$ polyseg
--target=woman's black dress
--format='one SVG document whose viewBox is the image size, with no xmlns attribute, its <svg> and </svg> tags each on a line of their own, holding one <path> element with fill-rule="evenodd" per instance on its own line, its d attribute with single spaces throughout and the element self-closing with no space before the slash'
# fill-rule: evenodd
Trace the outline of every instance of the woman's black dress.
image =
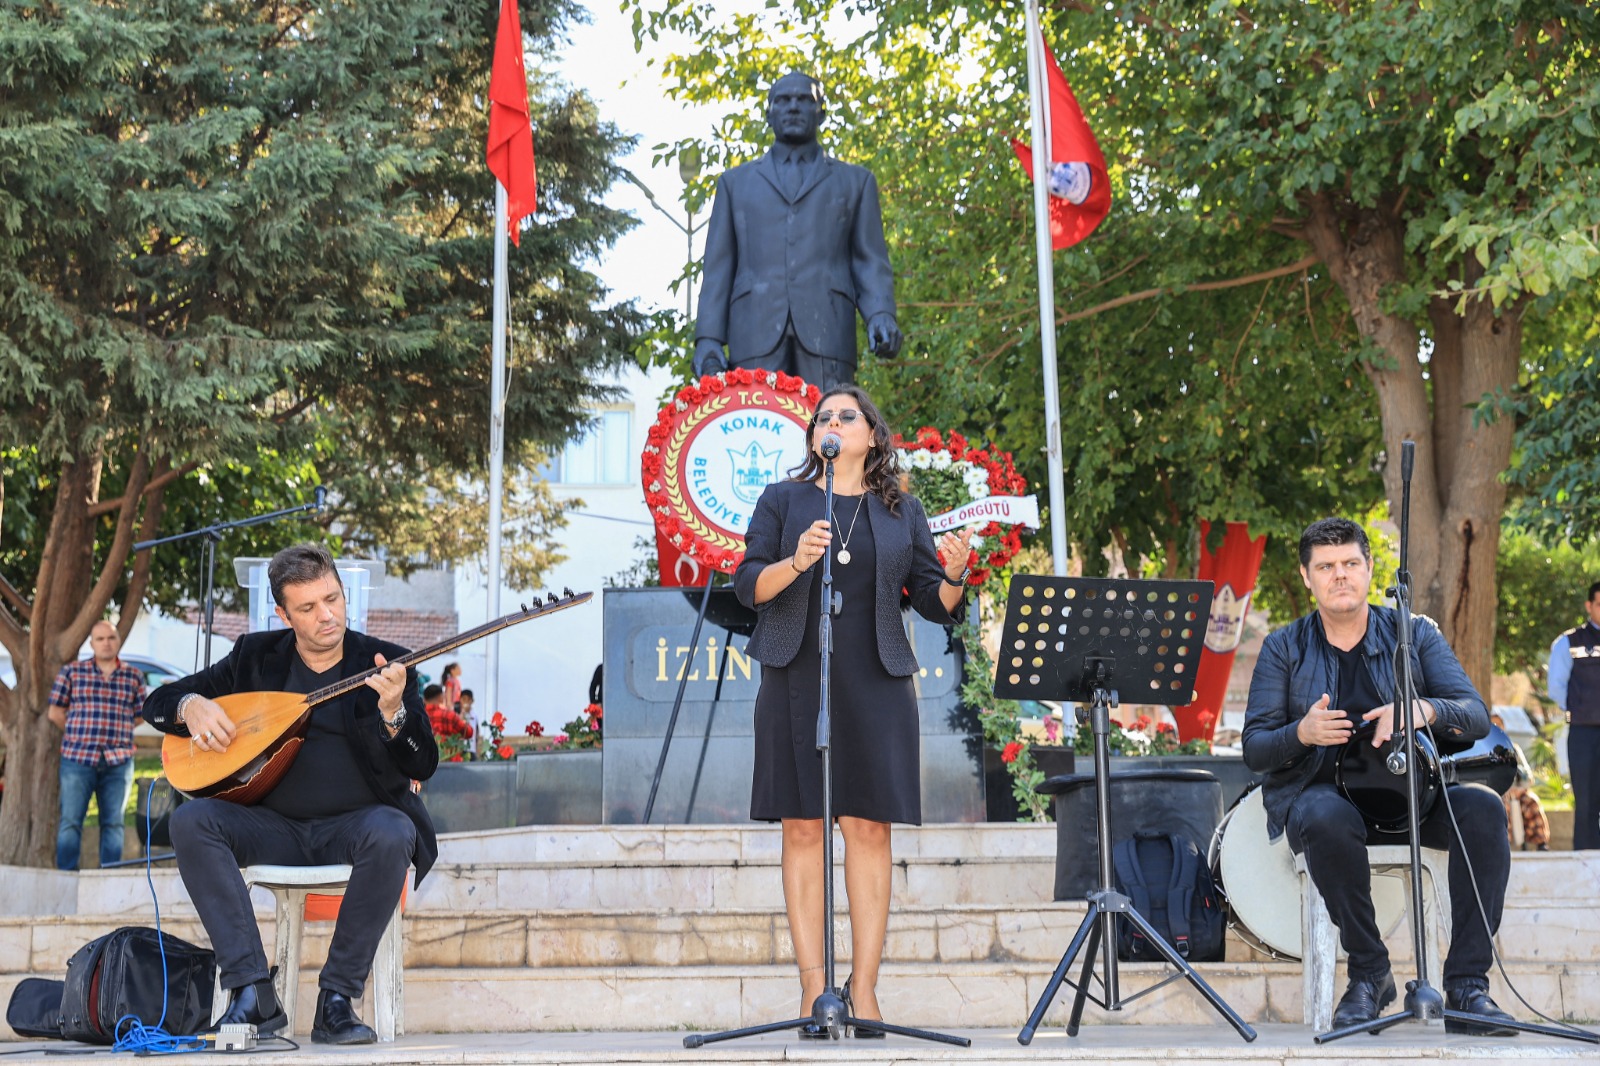
<svg viewBox="0 0 1600 1066">
<path fill-rule="evenodd" d="M 894 677 L 885 670 L 877 647 L 875 612 L 876 553 L 869 521 L 863 512 L 849 536 L 850 563 L 841 565 L 837 555 L 861 497 L 835 495 L 833 583 L 844 605 L 834 620 L 834 652 L 831 660 L 832 690 L 833 815 L 920 825 L 920 729 L 913 677 Z M 788 667 L 764 666 L 755 709 L 755 753 L 751 819 L 822 818 L 822 753 L 815 747 L 820 689 L 820 593 L 810 596 L 803 643 Z M 822 588 L 819 568 L 813 590 Z"/>
</svg>

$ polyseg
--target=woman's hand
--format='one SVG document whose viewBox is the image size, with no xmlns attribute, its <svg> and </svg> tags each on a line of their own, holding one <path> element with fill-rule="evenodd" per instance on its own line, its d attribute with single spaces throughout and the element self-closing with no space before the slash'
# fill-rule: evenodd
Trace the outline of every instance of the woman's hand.
<svg viewBox="0 0 1600 1066">
<path fill-rule="evenodd" d="M 946 578 L 953 584 L 960 582 L 963 573 L 967 568 L 970 551 L 970 543 L 974 532 L 972 527 L 967 527 L 957 531 L 948 532 L 941 537 L 938 543 L 939 553 L 943 560 Z"/>
<path fill-rule="evenodd" d="M 794 554 L 791 560 L 791 567 L 798 572 L 802 572 L 817 562 L 828 549 L 832 539 L 830 523 L 825 519 L 818 519 L 800 537 Z"/>
</svg>

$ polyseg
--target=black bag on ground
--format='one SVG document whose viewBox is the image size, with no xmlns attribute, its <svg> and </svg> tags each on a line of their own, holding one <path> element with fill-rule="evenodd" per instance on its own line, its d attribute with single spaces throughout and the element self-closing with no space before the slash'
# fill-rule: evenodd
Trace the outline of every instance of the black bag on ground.
<svg viewBox="0 0 1600 1066">
<path fill-rule="evenodd" d="M 1113 853 L 1114 867 L 1119 890 L 1129 896 L 1135 908 L 1151 925 L 1187 962 L 1218 961 L 1224 957 L 1225 923 L 1213 878 L 1195 843 L 1183 834 L 1142 832 L 1116 845 Z M 1122 961 L 1163 961 L 1163 957 L 1140 930 L 1124 916 L 1117 917 L 1117 955 Z"/>
<path fill-rule="evenodd" d="M 98 1044 L 113 1044 L 127 1026 L 118 1023 L 131 1016 L 147 1027 L 161 1026 L 170 1035 L 193 1035 L 210 1023 L 215 972 L 214 953 L 167 934 L 145 927 L 123 927 L 80 948 L 69 960 L 59 1011 L 62 1038 Z M 165 1016 L 163 1020 L 163 966 L 165 970 Z"/>
</svg>

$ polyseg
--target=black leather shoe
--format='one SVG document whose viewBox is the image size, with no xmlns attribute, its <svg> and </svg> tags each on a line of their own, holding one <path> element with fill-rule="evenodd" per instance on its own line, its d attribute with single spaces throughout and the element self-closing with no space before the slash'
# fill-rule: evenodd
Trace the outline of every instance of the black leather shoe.
<svg viewBox="0 0 1600 1066">
<path fill-rule="evenodd" d="M 1445 1018 L 1445 1030 L 1447 1034 L 1457 1034 L 1502 1037 L 1516 1036 L 1520 1030 L 1503 1025 L 1492 1024 L 1496 1022 L 1511 1022 L 1515 1020 L 1510 1014 L 1499 1008 L 1485 990 L 1469 986 L 1448 991 L 1446 997 L 1446 1009 L 1479 1015 L 1487 1021 L 1482 1023 Z"/>
<path fill-rule="evenodd" d="M 1333 1029 L 1339 1029 L 1376 1020 L 1385 1006 L 1389 1005 L 1396 997 L 1396 987 L 1391 973 L 1385 973 L 1381 979 L 1354 978 L 1350 980 L 1346 991 L 1336 1007 L 1332 1022 Z"/>
<path fill-rule="evenodd" d="M 234 990 L 228 1008 L 209 1029 L 215 1031 L 225 1024 L 249 1024 L 255 1026 L 258 1035 L 266 1035 L 278 1032 L 286 1026 L 286 1015 L 278 1001 L 271 979 L 267 978 Z"/>
<path fill-rule="evenodd" d="M 312 1037 L 314 1043 L 347 1045 L 374 1043 L 377 1039 L 375 1031 L 360 1021 L 349 997 L 328 989 L 320 989 Z"/>
</svg>

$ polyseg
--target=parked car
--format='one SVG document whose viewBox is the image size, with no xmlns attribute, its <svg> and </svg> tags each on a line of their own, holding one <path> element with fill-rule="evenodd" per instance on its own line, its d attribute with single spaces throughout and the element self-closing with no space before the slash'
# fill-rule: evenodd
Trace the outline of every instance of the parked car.
<svg viewBox="0 0 1600 1066">
<path fill-rule="evenodd" d="M 170 681 L 187 676 L 191 671 L 147 656 L 132 654 L 123 654 L 121 658 L 123 662 L 139 670 L 144 678 L 147 689 L 151 690 Z M 9 686 L 15 686 L 16 678 L 11 659 L 0 660 L 0 681 Z M 159 732 L 140 720 L 135 730 L 136 736 L 160 736 Z"/>
</svg>

